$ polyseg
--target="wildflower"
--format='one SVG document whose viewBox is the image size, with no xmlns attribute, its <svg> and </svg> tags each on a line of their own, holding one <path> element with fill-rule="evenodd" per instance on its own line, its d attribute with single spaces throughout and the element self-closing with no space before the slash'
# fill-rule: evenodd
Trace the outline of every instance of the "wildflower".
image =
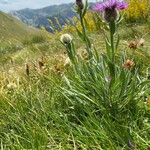
<svg viewBox="0 0 150 150">
<path fill-rule="evenodd" d="M 128 6 L 128 4 L 126 2 L 118 0 L 106 0 L 106 1 L 99 3 L 96 4 L 93 9 L 96 11 L 100 12 L 104 12 L 104 18 L 107 22 L 111 22 L 117 20 L 118 16 L 118 10 L 122 10 L 127 8 Z"/>
<path fill-rule="evenodd" d="M 141 46 L 145 46 L 144 45 L 145 40 L 142 38 L 138 40 L 139 39 L 137 39 L 129 42 L 128 47 L 131 49 L 136 49 Z"/>
<path fill-rule="evenodd" d="M 72 41 L 72 39 L 71 35 L 68 34 L 64 34 L 60 37 L 60 41 L 64 44 L 70 44 Z"/>
<path fill-rule="evenodd" d="M 84 4 L 83 4 L 82 0 L 76 0 L 76 4 L 78 8 L 78 9 L 82 10 L 84 8 Z"/>
<path fill-rule="evenodd" d="M 125 60 L 127 61 L 123 64 L 123 66 L 125 69 L 129 69 L 129 70 L 135 65 L 133 61 L 128 59 L 129 60 Z"/>
<path fill-rule="evenodd" d="M 128 45 L 129 48 L 132 49 L 137 49 L 138 43 L 137 41 L 130 41 Z"/>
</svg>

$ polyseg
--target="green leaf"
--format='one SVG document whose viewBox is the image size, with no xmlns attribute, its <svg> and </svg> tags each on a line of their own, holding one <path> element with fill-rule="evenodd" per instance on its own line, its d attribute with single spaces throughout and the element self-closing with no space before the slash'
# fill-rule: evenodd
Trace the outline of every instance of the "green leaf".
<svg viewBox="0 0 150 150">
<path fill-rule="evenodd" d="M 101 61 L 100 60 L 99 55 L 95 47 L 94 46 L 95 57 L 97 62 Z"/>
<path fill-rule="evenodd" d="M 118 34 L 117 38 L 116 47 L 115 47 L 117 51 L 119 44 L 120 40 L 120 36 Z"/>
<path fill-rule="evenodd" d="M 115 80 L 115 64 L 114 64 L 109 60 L 108 59 L 108 64 L 110 72 L 110 75 L 112 79 L 111 82 L 112 85 Z"/>
<path fill-rule="evenodd" d="M 110 60 L 111 58 L 111 45 L 108 38 L 106 36 L 105 38 L 106 48 L 107 54 L 109 58 Z"/>
<path fill-rule="evenodd" d="M 86 19 L 84 17 L 84 23 L 87 30 L 88 28 L 88 24 Z"/>
<path fill-rule="evenodd" d="M 125 91 L 126 87 L 127 80 L 126 77 L 125 71 L 122 69 L 120 76 L 120 80 L 122 83 L 121 87 L 119 88 L 121 88 L 120 92 L 120 96 L 119 97 L 121 98 Z"/>
<path fill-rule="evenodd" d="M 78 34 L 79 37 L 84 41 L 85 41 L 85 38 L 83 34 L 82 35 L 82 31 L 81 33 L 76 27 L 76 30 Z"/>
</svg>

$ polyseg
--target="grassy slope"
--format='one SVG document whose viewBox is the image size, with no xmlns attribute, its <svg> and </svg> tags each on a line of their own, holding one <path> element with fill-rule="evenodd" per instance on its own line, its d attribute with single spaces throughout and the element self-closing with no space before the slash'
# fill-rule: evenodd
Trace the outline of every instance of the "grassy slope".
<svg viewBox="0 0 150 150">
<path fill-rule="evenodd" d="M 29 27 L 28 26 L 24 24 L 20 21 L 15 18 L 14 19 L 11 15 L 10 17 L 9 15 L 2 12 L 0 12 L 0 21 L 1 19 L 0 28 L 0 38 L 1 42 L 2 40 L 6 40 L 10 39 L 9 40 L 13 39 L 18 40 L 25 38 L 25 37 L 30 35 L 36 32 L 37 30 L 33 28 Z"/>
<path fill-rule="evenodd" d="M 20 60 L 24 60 L 21 62 L 25 62 L 25 61 L 28 57 L 31 53 L 30 54 L 30 49 L 32 52 L 32 48 L 30 48 L 30 44 L 33 47 L 38 43 L 44 42 L 46 37 L 47 37 L 47 34 L 43 34 L 45 33 L 41 31 L 32 27 L 26 25 L 17 19 L 5 13 L 1 12 L 0 13 L 0 21 L 1 19 L 0 28 L 0 63 L 2 64 L 6 64 L 4 65 L 8 67 L 7 62 L 10 62 L 14 57 L 14 59 L 19 57 L 19 61 L 18 59 L 17 62 L 20 63 Z M 5 66 L 2 65 L 1 65 L 1 68 Z M 28 53 L 29 55 L 27 55 Z"/>
<path fill-rule="evenodd" d="M 62 68 L 64 62 L 66 58 L 64 55 L 65 50 L 62 46 L 59 40 L 60 36 L 63 33 L 58 33 L 54 35 L 52 33 L 48 38 L 41 42 L 33 43 L 21 44 L 19 48 L 15 46 L 19 46 L 14 44 L 8 48 L 4 48 L 9 52 L 3 53 L 5 54 L 1 53 L 0 58 L 0 69 L 5 71 L 7 69 L 8 70 L 15 66 L 21 67 L 23 69 L 21 69 L 25 74 L 24 69 L 24 64 L 27 63 L 32 64 L 32 65 L 40 60 L 44 57 L 46 59 L 46 63 L 50 64 L 49 68 L 51 68 L 53 63 L 58 70 L 62 70 L 63 66 Z M 145 40 L 144 47 L 140 47 L 139 49 L 135 51 L 135 57 L 138 57 L 138 61 L 143 62 L 145 62 L 141 64 L 148 66 L 150 65 L 149 57 L 148 52 L 149 54 L 149 46 L 150 40 L 149 32 L 148 28 L 144 25 L 145 26 L 137 26 L 130 28 L 127 30 L 127 26 L 120 29 L 120 35 L 121 39 L 120 43 L 121 45 L 119 50 L 122 51 L 127 50 L 132 55 L 128 57 L 132 59 L 133 50 L 128 48 L 127 43 L 125 42 L 135 39 L 135 37 L 139 39 L 143 37 Z M 92 42 L 98 50 L 100 52 L 104 50 L 105 44 L 102 36 L 101 33 L 97 32 L 98 33 L 90 33 L 89 35 Z M 78 38 L 76 34 L 73 34 L 76 45 L 79 51 L 85 49 L 85 47 L 82 43 Z M 29 37 L 29 43 L 31 39 Z M 144 35 L 142 34 L 145 33 Z M 13 60 L 13 65 L 12 63 Z"/>
<path fill-rule="evenodd" d="M 8 58 L 12 57 L 14 60 L 13 64 L 8 62 L 4 65 L 8 67 L 8 70 L 5 69 L 0 75 L 1 82 L 0 83 L 0 97 L 1 95 L 0 104 L 0 109 L 2 110 L 0 113 L 1 119 L 0 124 L 0 128 L 1 148 L 6 149 L 5 144 L 11 149 L 42 149 L 40 150 L 49 149 L 67 149 L 100 149 L 99 142 L 106 145 L 110 147 L 108 149 L 112 150 L 116 148 L 111 139 L 105 132 L 101 134 L 102 130 L 95 124 L 99 124 L 98 120 L 94 120 L 93 118 L 87 118 L 92 122 L 91 125 L 88 121 L 83 124 L 78 126 L 74 123 L 70 124 L 70 122 L 65 118 L 64 114 L 72 116 L 71 111 L 69 115 L 68 110 L 75 111 L 70 108 L 62 107 L 66 105 L 65 98 L 63 98 L 59 91 L 57 91 L 56 83 L 61 81 L 59 74 L 61 70 L 63 65 L 63 57 L 64 47 L 62 47 L 59 41 L 59 35 L 52 35 L 50 41 L 48 40 L 41 44 L 33 44 L 25 46 L 21 50 L 13 52 L 9 55 L 5 56 Z M 103 47 L 104 47 L 104 43 L 102 37 L 99 33 L 90 33 L 89 35 L 100 52 Z M 126 33 L 126 28 L 121 31 L 122 46 L 121 44 L 120 51 L 128 47 L 124 44 L 124 40 L 131 40 L 133 35 L 133 31 L 128 30 Z M 144 60 L 146 65 L 148 60 L 146 56 L 141 56 L 141 54 L 148 50 L 150 41 L 149 40 L 149 36 L 148 34 L 144 37 L 146 41 L 144 48 L 138 50 L 137 52 L 139 57 Z M 44 57 L 45 68 L 43 70 L 39 70 L 38 59 Z M 142 37 L 143 32 L 147 32 L 144 27 L 138 27 L 136 33 L 139 38 Z M 24 67 L 24 63 L 29 63 L 30 67 L 30 77 L 25 75 L 26 71 Z M 52 60 L 54 60 L 54 70 L 54 74 L 51 74 Z M 85 48 L 83 44 L 79 42 L 76 42 L 81 49 Z M 8 87 L 9 83 L 14 83 L 18 87 Z M 103 141 L 99 140 L 104 133 Z M 78 37 L 77 39 L 75 35 L 75 41 L 78 41 Z M 73 121 L 75 119 L 73 115 L 72 117 Z M 115 131 L 115 127 L 111 129 Z M 137 140 L 138 143 L 142 142 Z M 118 149 L 122 149 L 119 146 Z"/>
</svg>

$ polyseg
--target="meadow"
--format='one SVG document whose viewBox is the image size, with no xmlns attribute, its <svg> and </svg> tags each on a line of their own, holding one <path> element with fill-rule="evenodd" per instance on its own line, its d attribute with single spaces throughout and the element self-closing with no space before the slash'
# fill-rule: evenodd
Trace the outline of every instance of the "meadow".
<svg viewBox="0 0 150 150">
<path fill-rule="evenodd" d="M 32 34 L 28 36 L 26 31 L 17 34 L 22 36 L 14 35 L 17 32 L 3 36 L 3 30 L 1 33 L 4 38 L 0 41 L 0 140 L 0 150 L 26 150 L 30 149 L 35 150 L 123 150 L 149 150 L 150 148 L 150 54 L 150 19 L 146 16 L 150 13 L 146 6 L 148 1 L 143 1 L 133 17 L 132 8 L 135 4 L 133 0 L 129 1 L 129 6 L 125 10 L 116 13 L 114 9 L 110 10 L 114 16 L 108 15 L 105 8 L 104 13 L 106 16 L 101 15 L 101 12 L 93 11 L 88 11 L 88 2 L 84 4 L 81 0 L 77 0 L 74 8 L 79 18 L 74 18 L 75 25 L 67 25 L 60 31 L 55 31 L 55 33 L 48 33 L 44 30 L 38 31 L 33 30 Z M 141 13 L 136 13 L 141 9 L 146 12 L 141 19 Z"/>
</svg>

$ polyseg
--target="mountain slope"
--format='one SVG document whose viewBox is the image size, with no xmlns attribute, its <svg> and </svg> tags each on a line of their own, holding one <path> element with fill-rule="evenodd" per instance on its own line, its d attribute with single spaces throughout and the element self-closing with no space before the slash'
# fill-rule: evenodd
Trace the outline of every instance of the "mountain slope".
<svg viewBox="0 0 150 150">
<path fill-rule="evenodd" d="M 56 5 L 45 7 L 46 8 L 36 9 L 25 9 L 17 11 L 10 12 L 12 13 L 10 14 L 18 18 L 24 22 L 25 23 L 29 25 L 31 25 L 35 27 L 39 27 L 44 26 L 47 30 L 52 31 L 50 24 L 48 20 L 48 18 L 52 20 L 52 22 L 56 25 L 56 18 L 58 19 L 61 25 L 63 25 L 64 24 L 66 19 L 73 18 L 71 17 L 75 16 L 75 12 L 72 11 L 73 4 L 72 3 L 68 4 Z"/>
<path fill-rule="evenodd" d="M 10 39 L 14 39 L 19 40 L 26 37 L 26 36 L 30 36 L 29 35 L 36 32 L 36 29 L 33 28 L 26 25 L 17 19 L 5 13 L 1 12 L 0 13 L 0 21 L 1 19 L 0 28 L 0 41 Z"/>
</svg>

